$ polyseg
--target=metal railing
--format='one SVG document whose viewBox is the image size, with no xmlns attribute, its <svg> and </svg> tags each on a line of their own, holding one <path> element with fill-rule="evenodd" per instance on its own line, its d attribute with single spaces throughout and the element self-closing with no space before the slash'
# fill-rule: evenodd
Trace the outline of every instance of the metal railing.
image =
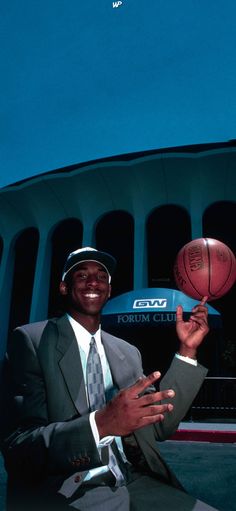
<svg viewBox="0 0 236 511">
<path fill-rule="evenodd" d="M 190 416 L 197 418 L 197 416 L 202 417 L 210 417 L 215 418 L 216 416 L 220 418 L 236 418 L 236 377 L 206 377 L 202 386 L 192 405 L 190 412 Z"/>
</svg>

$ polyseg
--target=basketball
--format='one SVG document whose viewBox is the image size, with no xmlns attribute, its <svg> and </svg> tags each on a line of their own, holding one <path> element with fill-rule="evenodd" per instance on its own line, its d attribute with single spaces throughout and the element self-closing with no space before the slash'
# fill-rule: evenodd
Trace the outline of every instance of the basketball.
<svg viewBox="0 0 236 511">
<path fill-rule="evenodd" d="M 234 255 L 230 248 L 225 244 L 218 240 L 210 238 L 199 238 L 192 241 L 183 246 L 177 255 L 174 267 L 174 275 L 177 287 L 187 295 L 197 300 L 201 300 L 203 296 L 208 296 L 208 301 L 219 299 L 228 292 L 235 282 L 236 278 L 236 260 Z"/>
</svg>

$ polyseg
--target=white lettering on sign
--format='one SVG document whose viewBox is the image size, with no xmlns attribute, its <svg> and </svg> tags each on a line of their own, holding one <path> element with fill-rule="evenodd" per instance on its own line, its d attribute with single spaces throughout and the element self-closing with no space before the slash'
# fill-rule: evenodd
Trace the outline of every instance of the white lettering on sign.
<svg viewBox="0 0 236 511">
<path fill-rule="evenodd" d="M 118 314 L 117 317 L 117 323 L 121 325 L 124 324 L 135 324 L 139 323 L 143 324 L 150 323 L 163 323 L 161 324 L 175 323 L 176 321 L 176 313 L 157 312 L 152 315 L 148 313 L 149 314 L 138 314 L 140 313 L 132 314 Z"/>
<path fill-rule="evenodd" d="M 123 2 L 120 0 L 116 1 L 114 1 L 112 2 L 112 6 L 113 8 L 117 8 L 121 6 Z"/>
<path fill-rule="evenodd" d="M 157 298 L 149 299 L 143 298 L 145 299 L 136 299 L 133 304 L 133 309 L 144 308 L 166 308 L 167 306 L 167 299 L 163 298 Z"/>
<path fill-rule="evenodd" d="M 121 323 L 143 323 L 150 322 L 150 319 L 149 314 L 120 314 L 117 316 L 117 320 L 118 324 Z"/>
<path fill-rule="evenodd" d="M 155 313 L 153 316 L 153 321 L 159 323 L 159 322 L 164 323 L 172 323 L 176 321 L 176 313 Z"/>
</svg>

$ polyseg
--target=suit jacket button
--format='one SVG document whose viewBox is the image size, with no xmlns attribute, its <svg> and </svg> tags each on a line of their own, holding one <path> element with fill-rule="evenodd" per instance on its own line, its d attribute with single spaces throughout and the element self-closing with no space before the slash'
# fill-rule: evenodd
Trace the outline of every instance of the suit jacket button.
<svg viewBox="0 0 236 511">
<path fill-rule="evenodd" d="M 81 476 L 77 474 L 74 478 L 74 482 L 80 482 L 81 478 Z"/>
<path fill-rule="evenodd" d="M 77 467 L 78 466 L 79 466 L 81 462 L 79 461 L 81 460 L 77 459 L 73 461 L 72 460 L 72 465 Z"/>
</svg>

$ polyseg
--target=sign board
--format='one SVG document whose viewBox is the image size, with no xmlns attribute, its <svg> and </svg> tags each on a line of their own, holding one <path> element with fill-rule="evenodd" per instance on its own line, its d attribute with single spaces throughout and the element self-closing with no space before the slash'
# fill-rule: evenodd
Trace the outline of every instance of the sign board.
<svg viewBox="0 0 236 511">
<path fill-rule="evenodd" d="M 176 320 L 176 309 L 178 305 L 182 305 L 185 319 L 190 315 L 192 308 L 199 302 L 189 297 L 183 293 L 177 290 L 165 288 L 144 288 L 137 290 L 128 292 L 118 296 L 108 301 L 103 310 L 102 318 L 103 322 L 106 326 L 124 326 L 128 327 L 137 326 L 169 326 L 174 324 Z M 220 313 L 208 304 L 209 322 L 211 327 L 221 327 L 221 318 Z"/>
</svg>

